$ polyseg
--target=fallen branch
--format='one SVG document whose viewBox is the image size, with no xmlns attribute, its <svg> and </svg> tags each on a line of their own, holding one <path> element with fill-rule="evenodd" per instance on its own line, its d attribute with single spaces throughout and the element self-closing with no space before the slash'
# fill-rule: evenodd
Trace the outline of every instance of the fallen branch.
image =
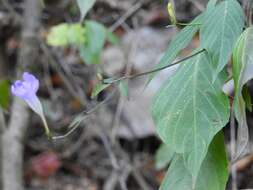
<svg viewBox="0 0 253 190">
<path fill-rule="evenodd" d="M 9 121 L 8 128 L 4 131 L 2 143 L 3 153 L 2 168 L 3 166 L 3 190 L 23 190 L 23 149 L 24 147 L 23 142 L 28 124 L 29 113 L 26 105 L 22 101 L 17 98 L 14 98 L 11 111 L 11 116 Z M 18 57 L 18 62 L 16 70 L 17 76 L 19 78 L 23 71 L 27 70 L 31 65 L 35 64 L 36 54 L 36 48 L 37 46 L 35 38 L 40 21 L 41 6 L 40 1 L 26 0 L 24 4 L 24 20 L 22 27 L 21 42 L 21 46 Z"/>
</svg>

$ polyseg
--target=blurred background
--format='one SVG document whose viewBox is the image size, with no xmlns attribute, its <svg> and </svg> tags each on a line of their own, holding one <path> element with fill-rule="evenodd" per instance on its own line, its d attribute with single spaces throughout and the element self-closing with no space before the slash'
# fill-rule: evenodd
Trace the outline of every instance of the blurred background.
<svg viewBox="0 0 253 190">
<path fill-rule="evenodd" d="M 115 78 L 147 71 L 155 67 L 166 49 L 170 41 L 180 29 L 175 27 L 167 27 L 170 23 L 166 7 L 168 2 L 164 0 L 95 0 L 93 7 L 85 12 L 80 12 L 77 1 L 61 0 L 0 0 L 0 116 L 1 138 L 2 184 L 7 184 L 5 190 L 115 190 L 119 189 L 126 190 L 149 190 L 158 189 L 164 176 L 169 162 L 172 157 L 161 143 L 155 132 L 155 128 L 151 115 L 150 107 L 152 98 L 162 83 L 175 71 L 176 66 L 159 73 L 146 88 L 148 75 L 108 86 L 98 83 L 103 78 Z M 49 126 L 53 134 L 62 138 L 52 141 L 48 140 L 44 133 L 43 125 L 39 117 L 28 109 L 24 103 L 12 97 L 9 90 L 10 84 L 21 76 L 24 71 L 28 71 L 36 76 L 40 82 L 38 95 L 42 103 Z M 175 7 L 177 20 L 186 24 L 206 8 L 206 0 L 175 0 Z M 253 155 L 248 155 L 237 162 L 238 180 L 238 187 L 243 188 L 253 188 L 253 169 L 252 165 Z M 180 54 L 179 58 L 190 54 L 191 50 L 198 46 L 199 40 L 197 35 L 188 47 Z M 225 129 L 227 145 L 229 148 L 229 129 Z M 80 17 L 84 18 L 80 25 Z M 249 122 L 252 120 L 249 114 Z"/>
</svg>

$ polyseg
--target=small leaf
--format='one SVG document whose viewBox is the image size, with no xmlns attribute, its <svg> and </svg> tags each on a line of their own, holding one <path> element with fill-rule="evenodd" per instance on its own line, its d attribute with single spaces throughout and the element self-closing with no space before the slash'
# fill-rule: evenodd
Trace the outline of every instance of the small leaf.
<svg viewBox="0 0 253 190">
<path fill-rule="evenodd" d="M 160 146 L 156 152 L 155 157 L 155 165 L 156 169 L 158 169 L 159 170 L 164 168 L 168 166 L 168 165 L 171 161 L 174 155 L 174 153 L 171 148 L 167 147 L 169 146 L 165 144 L 164 144 L 160 145 Z"/>
<path fill-rule="evenodd" d="M 129 93 L 129 91 L 127 82 L 123 80 L 124 81 L 120 81 L 119 84 L 119 89 L 121 93 L 124 97 L 128 97 Z"/>
<path fill-rule="evenodd" d="M 232 53 L 235 44 L 243 29 L 244 23 L 244 16 L 243 11 L 239 3 L 235 0 L 225 0 L 220 3 L 211 11 L 207 11 L 202 26 L 201 24 L 200 37 L 201 46 L 207 50 L 212 60 L 212 64 L 214 64 L 216 68 L 213 73 L 213 78 L 212 83 L 223 69 L 228 62 Z"/>
<path fill-rule="evenodd" d="M 85 17 L 88 11 L 92 8 L 96 1 L 97 0 L 77 0 L 78 5 L 81 13 L 81 20 L 80 18 L 81 22 Z"/>
<path fill-rule="evenodd" d="M 9 104 L 10 98 L 9 88 L 9 84 L 7 80 L 0 80 L 0 106 L 3 108 L 7 108 Z"/>
<path fill-rule="evenodd" d="M 81 46 L 80 47 L 80 55 L 83 60 L 86 64 L 99 64 L 100 62 L 100 55 L 105 43 L 106 37 L 106 28 L 101 24 L 94 21 L 87 21 L 85 22 L 86 34 L 86 43 Z"/>
<path fill-rule="evenodd" d="M 177 23 L 175 12 L 175 10 L 173 5 L 170 1 L 167 6 L 167 10 L 170 17 L 171 23 L 174 25 L 178 24 Z"/>
<path fill-rule="evenodd" d="M 55 26 L 51 28 L 49 33 L 47 37 L 47 42 L 49 45 L 56 46 L 78 45 L 83 44 L 85 41 L 85 29 L 79 24 L 67 24 L 63 23 Z"/>
<path fill-rule="evenodd" d="M 68 35 L 68 39 L 70 44 L 75 44 L 77 45 L 85 43 L 85 29 L 82 25 L 78 24 L 69 24 L 69 27 L 67 35 Z"/>
<path fill-rule="evenodd" d="M 100 82 L 97 84 L 96 84 L 92 92 L 91 98 L 93 99 L 94 98 L 102 91 L 111 85 L 109 84 L 104 84 Z"/>
<path fill-rule="evenodd" d="M 179 154 L 180 155 L 175 155 L 165 177 L 159 190 L 225 190 L 227 179 L 228 181 L 228 162 L 225 150 L 224 139 L 223 134 L 219 132 L 215 137 L 209 147 L 207 155 L 202 163 L 201 168 L 195 184 L 192 180 L 191 174 L 184 165 L 183 162 L 184 162 L 183 157 Z"/>
</svg>

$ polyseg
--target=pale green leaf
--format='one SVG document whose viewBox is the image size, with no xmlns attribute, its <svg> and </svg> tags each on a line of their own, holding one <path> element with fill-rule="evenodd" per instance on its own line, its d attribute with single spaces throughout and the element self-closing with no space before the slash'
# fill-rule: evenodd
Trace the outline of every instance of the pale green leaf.
<svg viewBox="0 0 253 190">
<path fill-rule="evenodd" d="M 107 32 L 105 27 L 101 24 L 94 21 L 87 21 L 85 22 L 86 34 L 86 42 L 84 45 L 80 46 L 80 55 L 83 60 L 86 64 L 99 64 L 100 62 L 100 55 L 105 43 L 106 37 Z"/>
<path fill-rule="evenodd" d="M 79 45 L 82 44 L 85 42 L 85 29 L 79 24 L 68 24 L 64 23 L 52 27 L 47 37 L 47 42 L 49 45 L 56 46 Z"/>
<path fill-rule="evenodd" d="M 184 161 L 183 157 L 180 155 L 175 156 L 169 169 L 161 185 L 160 190 L 225 190 L 227 179 L 228 181 L 228 163 L 224 143 L 224 139 L 223 134 L 219 133 L 215 137 L 209 147 L 208 152 L 201 166 L 201 168 L 195 184 L 192 180 L 191 174 L 188 172 L 183 163 Z"/>
<path fill-rule="evenodd" d="M 97 83 L 93 89 L 92 93 L 91 98 L 94 98 L 101 92 L 109 86 L 111 85 L 109 84 L 104 84 L 100 82 L 98 83 Z"/>
<path fill-rule="evenodd" d="M 81 13 L 81 21 L 83 20 L 87 13 L 93 6 L 95 4 L 96 0 L 77 0 L 78 5 Z"/>
<path fill-rule="evenodd" d="M 235 99 L 234 103 L 235 107 L 235 115 L 239 125 L 238 130 L 238 137 L 237 158 L 241 154 L 242 154 L 246 147 L 248 143 L 249 136 L 248 131 L 248 127 L 246 119 L 245 102 L 242 95 L 243 86 L 251 79 L 253 78 L 253 53 L 252 55 L 253 49 L 253 27 L 250 27 L 245 30 L 238 40 L 236 44 L 236 46 L 233 53 L 233 75 L 235 86 Z"/>
<path fill-rule="evenodd" d="M 201 27 L 200 33 L 201 39 L 201 46 L 206 49 L 209 53 L 211 57 L 212 63 L 216 65 L 215 71 L 213 73 L 213 82 L 218 75 L 223 69 L 228 62 L 232 53 L 235 44 L 243 29 L 244 23 L 244 18 L 243 11 L 239 3 L 235 0 L 227 0 L 220 3 L 211 11 L 207 11 L 204 21 Z"/>
<path fill-rule="evenodd" d="M 174 151 L 170 148 L 169 147 L 167 144 L 164 144 L 160 145 L 160 146 L 156 152 L 155 157 L 155 165 L 156 169 L 160 170 L 161 169 L 165 168 L 171 161 L 174 155 Z"/>
<path fill-rule="evenodd" d="M 226 73 L 222 73 L 216 81 L 212 84 L 212 73 L 214 69 L 208 58 L 206 53 L 203 53 L 190 59 L 184 64 L 181 65 L 176 74 L 166 81 L 154 99 L 152 110 L 154 120 L 156 124 L 158 134 L 164 142 L 174 149 L 174 151 L 183 155 L 185 165 L 188 168 L 194 179 L 196 179 L 202 162 L 206 155 L 209 145 L 216 133 L 222 129 L 225 126 L 229 119 L 229 100 L 220 90 L 223 83 L 226 77 Z"/>
</svg>

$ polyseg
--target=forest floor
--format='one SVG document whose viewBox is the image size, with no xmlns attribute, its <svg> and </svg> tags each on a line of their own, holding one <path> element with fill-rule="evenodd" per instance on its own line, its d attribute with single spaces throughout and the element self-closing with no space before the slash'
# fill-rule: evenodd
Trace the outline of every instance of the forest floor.
<svg viewBox="0 0 253 190">
<path fill-rule="evenodd" d="M 39 117 L 33 114 L 29 123 L 25 144 L 25 150 L 24 177 L 27 189 L 32 190 L 111 190 L 115 189 L 144 190 L 158 189 L 166 172 L 166 169 L 156 169 L 155 154 L 161 142 L 155 132 L 155 127 L 151 117 L 150 108 L 153 96 L 160 86 L 174 71 L 176 67 L 160 73 L 145 90 L 143 90 L 148 77 L 129 81 L 129 98 L 123 97 L 115 87 L 111 87 L 100 93 L 96 99 L 90 99 L 91 91 L 97 81 L 96 71 L 100 70 L 105 78 L 120 76 L 128 72 L 132 74 L 142 72 L 153 68 L 163 54 L 169 42 L 179 29 L 166 27 L 169 23 L 166 7 L 166 1 L 139 0 L 97 0 L 95 6 L 88 14 L 87 19 L 95 20 L 102 23 L 111 30 L 119 37 L 120 41 L 119 45 L 106 44 L 102 54 L 101 64 L 89 66 L 82 62 L 75 48 L 52 48 L 46 45 L 46 37 L 51 27 L 62 22 L 73 23 L 79 21 L 79 12 L 75 1 L 61 0 L 45 0 L 45 6 L 42 13 L 39 33 L 40 45 L 36 59 L 38 64 L 34 68 L 36 75 L 40 78 L 41 86 L 39 94 L 44 106 L 47 119 L 50 127 L 55 134 L 61 135 L 67 133 L 69 125 L 78 114 L 88 111 L 96 107 L 92 114 L 89 114 L 76 130 L 65 138 L 50 142 L 43 134 L 43 129 Z M 14 67 L 17 61 L 17 56 L 20 45 L 20 24 L 17 20 L 17 14 L 22 14 L 22 0 L 6 0 L 7 4 L 0 4 L 0 59 L 7 63 L 6 75 L 12 79 Z M 203 10 L 205 5 L 202 1 L 180 0 L 176 2 L 177 17 L 182 22 L 188 22 Z M 238 162 L 238 184 L 240 188 L 253 188 L 253 183 L 248 180 L 253 178 L 253 156 L 249 155 Z M 192 49 L 198 45 L 198 37 L 196 36 L 190 46 L 182 52 L 181 56 L 188 55 Z M 229 146 L 229 137 L 227 137 Z"/>
</svg>

